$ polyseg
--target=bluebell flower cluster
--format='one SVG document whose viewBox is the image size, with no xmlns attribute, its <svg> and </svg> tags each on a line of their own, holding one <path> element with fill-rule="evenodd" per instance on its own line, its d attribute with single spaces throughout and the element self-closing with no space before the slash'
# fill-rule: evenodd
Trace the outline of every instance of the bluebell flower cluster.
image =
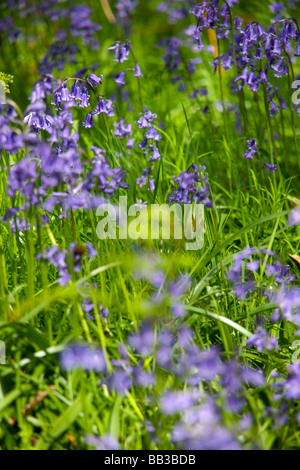
<svg viewBox="0 0 300 470">
<path fill-rule="evenodd" d="M 117 14 L 120 19 L 126 18 L 134 13 L 134 12 L 138 5 L 138 2 L 133 0 L 118 0 L 118 1 L 115 6 L 117 10 Z"/>
<path fill-rule="evenodd" d="M 80 368 L 87 371 L 96 371 L 94 372 L 104 371 L 106 368 L 104 356 L 102 350 L 94 348 L 89 347 L 83 344 L 70 344 L 61 354 L 61 363 L 62 367 L 66 370 L 72 370 L 75 368 Z"/>
<path fill-rule="evenodd" d="M 283 284 L 287 285 L 295 279 L 289 272 L 290 266 L 281 264 L 276 253 L 265 249 L 258 249 L 254 247 L 245 247 L 241 252 L 234 256 L 234 264 L 227 270 L 227 277 L 229 281 L 233 283 L 235 293 L 238 298 L 246 298 L 249 294 L 257 289 L 258 285 L 254 274 L 260 271 L 262 260 L 261 255 L 266 255 L 274 258 L 274 263 L 265 265 L 265 271 L 267 276 L 274 279 L 279 284 Z M 256 255 L 260 256 L 259 260 L 251 258 Z"/>
<path fill-rule="evenodd" d="M 31 205 L 43 207 L 46 211 L 51 212 L 55 206 L 63 209 L 65 215 L 69 209 L 76 209 L 97 207 L 104 199 L 100 197 L 101 193 L 111 196 L 120 188 L 127 189 L 129 185 L 125 182 L 126 174 L 122 167 L 112 168 L 109 161 L 105 156 L 105 151 L 94 146 L 90 147 L 95 156 L 89 162 L 82 162 L 82 151 L 79 145 L 80 132 L 74 132 L 74 121 L 72 108 L 84 109 L 90 107 L 95 94 L 98 99 L 98 104 L 87 116 L 83 124 L 85 128 L 94 126 L 92 117 L 102 113 L 109 117 L 114 115 L 113 102 L 97 95 L 97 88 L 101 85 L 103 77 L 93 73 L 85 75 L 85 71 L 79 71 L 78 75 L 84 78 L 67 79 L 60 83 L 47 76 L 43 78 L 35 84 L 30 97 L 31 103 L 25 111 L 24 122 L 27 128 L 25 132 L 20 131 L 21 123 L 16 120 L 16 116 L 8 107 L 4 108 L 4 115 L 1 119 L 3 123 L 0 133 L 0 148 L 12 154 L 26 148 L 27 155 L 10 168 L 8 178 L 8 185 L 7 194 L 13 199 L 18 193 L 27 201 L 20 207 L 20 211 Z M 49 108 L 49 102 L 50 98 L 56 110 Z M 71 81 L 72 87 L 68 87 Z M 116 134 L 119 129 L 117 125 Z"/>
<path fill-rule="evenodd" d="M 178 21 L 182 20 L 188 17 L 188 12 L 193 3 L 193 1 L 188 0 L 183 2 L 180 0 L 168 0 L 159 3 L 157 7 L 157 11 L 161 13 L 166 13 L 168 23 L 173 24 L 178 23 Z"/>
<path fill-rule="evenodd" d="M 190 204 L 194 201 L 194 202 L 198 203 L 203 203 L 207 207 L 212 207 L 212 203 L 210 199 L 210 194 L 208 180 L 208 175 L 206 172 L 206 166 L 199 166 L 195 164 L 189 167 L 189 169 L 183 172 L 177 177 L 173 177 L 173 180 L 176 187 L 173 191 L 168 197 L 169 203 Z"/>
<path fill-rule="evenodd" d="M 86 443 L 92 446 L 97 450 L 120 450 L 120 445 L 117 441 L 113 436 L 108 434 L 100 438 L 96 436 L 90 435 L 85 436 L 85 439 Z"/>
<path fill-rule="evenodd" d="M 92 348 L 82 350 L 81 358 L 77 356 L 79 350 L 73 344 L 65 350 L 61 357 L 61 365 L 67 369 L 82 368 L 98 372 L 101 382 L 106 384 L 110 390 L 122 395 L 130 391 L 133 385 L 147 388 L 152 405 L 156 402 L 161 413 L 159 422 L 156 417 L 153 422 L 145 421 L 146 429 L 159 440 L 161 422 L 165 419 L 172 423 L 171 438 L 174 445 L 186 450 L 201 450 L 240 449 L 239 436 L 251 428 L 254 417 L 245 397 L 245 392 L 255 394 L 257 389 L 268 389 L 274 396 L 278 403 L 278 409 L 266 409 L 265 419 L 272 417 L 275 427 L 280 417 L 284 417 L 286 423 L 295 419 L 294 413 L 288 413 L 287 402 L 299 398 L 299 364 L 293 364 L 289 369 L 286 377 L 272 374 L 268 382 L 262 371 L 244 365 L 236 359 L 224 360 L 220 349 L 201 350 L 194 342 L 194 335 L 189 328 L 178 325 L 157 328 L 153 320 L 148 320 L 142 324 L 137 332 L 129 336 L 127 342 L 119 345 L 120 358 L 112 360 L 113 371 L 108 373 L 102 361 L 95 368 L 95 362 L 99 359 Z M 264 329 L 259 328 L 253 337 L 248 340 L 248 347 L 254 345 L 260 351 L 277 348 L 276 338 L 269 337 Z M 162 396 L 156 397 L 154 385 L 162 370 L 176 377 L 177 389 L 170 388 Z M 138 362 L 132 362 L 132 354 L 131 350 L 137 358 Z M 231 417 L 231 425 L 227 425 L 229 413 Z M 149 363 L 154 365 L 149 370 Z M 178 383 L 183 386 L 178 390 Z M 278 393 L 281 386 L 282 393 Z"/>
<path fill-rule="evenodd" d="M 299 51 L 300 37 L 297 22 L 292 18 L 278 18 L 268 27 L 261 26 L 257 21 L 252 21 L 243 27 L 241 18 L 234 18 L 231 9 L 235 2 L 204 1 L 189 11 L 196 18 L 197 23 L 193 36 L 200 50 L 204 49 L 203 32 L 207 30 L 215 30 L 217 41 L 225 41 L 227 51 L 223 53 L 219 51 L 212 64 L 216 73 L 220 63 L 224 70 L 235 69 L 235 76 L 232 80 L 232 88 L 234 92 L 240 92 L 246 85 L 252 92 L 257 93 L 261 90 L 266 95 L 269 108 L 269 113 L 271 117 L 275 116 L 280 112 L 274 98 L 279 98 L 279 109 L 286 109 L 284 98 L 279 96 L 279 88 L 272 83 L 272 77 L 279 78 L 288 76 L 292 64 L 292 57 L 298 55 Z M 282 5 L 275 4 L 271 6 L 271 10 L 275 12 L 281 11 Z M 269 171 L 273 172 L 277 169 L 272 166 Z"/>
<path fill-rule="evenodd" d="M 295 336 L 300 336 L 300 288 L 292 284 L 298 277 L 292 271 L 290 266 L 286 264 L 281 264 L 279 258 L 274 252 L 264 249 L 260 250 L 252 247 L 247 247 L 234 257 L 234 263 L 227 272 L 227 277 L 229 281 L 233 283 L 233 289 L 236 297 L 242 300 L 256 292 L 266 297 L 267 300 L 277 305 L 270 318 L 271 323 L 278 323 L 283 319 L 291 324 Z M 260 351 L 277 349 L 278 345 L 276 337 L 268 335 L 267 331 L 261 326 L 259 326 L 252 337 L 247 340 L 248 346 L 253 346 Z M 262 264 L 263 260 L 252 259 L 256 255 L 266 255 L 274 259 L 273 264 Z M 258 280 L 258 277 L 254 276 L 264 266 L 264 272 L 269 280 L 268 284 Z"/>
<path fill-rule="evenodd" d="M 269 336 L 265 329 L 262 327 L 258 327 L 254 334 L 249 338 L 247 339 L 247 343 L 248 347 L 254 346 L 257 350 L 261 352 L 264 351 L 270 351 L 276 349 L 278 349 L 278 343 L 277 338 L 273 336 Z"/>
<path fill-rule="evenodd" d="M 188 93 L 189 98 L 196 99 L 199 94 L 199 96 L 206 96 L 207 92 L 206 88 L 193 88 L 191 80 L 191 75 L 195 73 L 198 67 L 197 67 L 203 60 L 199 57 L 194 57 L 188 60 L 182 60 L 183 52 L 183 47 L 190 49 L 192 47 L 191 38 L 187 34 L 188 40 L 180 39 L 177 37 L 170 37 L 166 39 L 162 39 L 157 45 L 158 48 L 165 48 L 165 53 L 162 58 L 163 58 L 165 64 L 165 68 L 171 72 L 171 76 L 170 81 L 177 86 L 178 91 Z M 190 92 L 191 88 L 193 92 Z"/>
<path fill-rule="evenodd" d="M 251 160 L 252 160 L 253 156 L 259 152 L 257 147 L 257 143 L 255 139 L 253 139 L 247 141 L 247 150 L 244 155 L 244 158 Z"/>
<path fill-rule="evenodd" d="M 296 226 L 300 225 L 300 207 L 296 206 L 290 213 L 289 216 L 287 223 L 290 226 Z"/>
<path fill-rule="evenodd" d="M 92 244 L 88 243 L 85 247 L 78 246 L 74 243 L 71 243 L 67 249 L 63 249 L 56 245 L 46 249 L 44 253 L 41 253 L 36 256 L 37 259 L 41 259 L 54 266 L 57 270 L 59 275 L 58 282 L 61 285 L 66 285 L 71 279 L 72 275 L 72 271 L 75 273 L 80 273 L 82 266 L 82 257 L 86 255 L 90 258 L 94 257 L 98 253 L 95 249 Z"/>
<path fill-rule="evenodd" d="M 143 151 L 145 157 L 147 157 L 149 162 L 154 162 L 160 160 L 161 156 L 158 147 L 158 143 L 162 137 L 155 127 L 153 123 L 158 116 L 149 110 L 147 110 L 143 114 L 141 112 L 140 119 L 134 123 L 141 129 L 145 130 L 144 138 L 142 142 L 138 143 L 138 147 Z"/>
<path fill-rule="evenodd" d="M 147 280 L 153 287 L 155 291 L 150 298 L 148 308 L 145 304 L 145 308 L 150 310 L 154 307 L 163 310 L 165 305 L 169 307 L 174 317 L 181 318 L 186 316 L 186 311 L 184 305 L 181 300 L 190 289 L 192 285 L 192 279 L 187 275 L 183 274 L 174 281 L 168 281 L 162 268 L 157 264 L 155 259 L 146 257 L 139 260 L 140 267 L 134 270 L 134 275 L 136 279 L 143 280 Z"/>
</svg>

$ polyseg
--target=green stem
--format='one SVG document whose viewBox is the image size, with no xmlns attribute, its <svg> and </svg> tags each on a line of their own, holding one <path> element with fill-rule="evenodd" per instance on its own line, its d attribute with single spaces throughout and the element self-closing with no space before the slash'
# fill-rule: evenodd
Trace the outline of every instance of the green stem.
<svg viewBox="0 0 300 470">
<path fill-rule="evenodd" d="M 246 113 L 245 102 L 243 92 L 242 90 L 237 89 L 237 91 L 239 106 L 240 113 L 242 120 L 242 127 L 243 135 L 247 137 L 248 137 L 247 118 Z M 236 51 L 234 37 L 234 32 L 232 16 L 230 7 L 227 1 L 223 0 L 224 2 L 227 6 L 229 13 L 229 17 L 231 30 L 231 34 L 233 53 L 234 62 L 235 76 L 236 80 L 238 77 L 238 71 L 236 55 Z"/>
<path fill-rule="evenodd" d="M 221 54 L 220 49 L 220 41 L 221 40 L 217 39 L 218 49 L 218 53 L 219 67 L 218 65 L 219 80 L 221 96 L 222 105 L 223 113 L 223 117 L 225 129 L 225 133 L 227 142 L 229 142 L 228 127 L 227 117 L 225 105 L 224 96 L 224 92 L 222 76 Z"/>
<path fill-rule="evenodd" d="M 270 161 L 273 166 L 274 162 L 274 157 L 275 155 L 276 163 L 278 163 L 278 168 L 280 172 L 279 162 L 277 161 L 276 152 L 275 142 L 274 137 L 273 128 L 269 111 L 269 108 L 267 96 L 266 86 L 267 85 L 263 84 L 264 98 L 266 114 L 268 126 L 269 134 L 270 157 Z M 274 186 L 276 190 L 277 185 L 275 173 L 274 174 Z"/>
</svg>

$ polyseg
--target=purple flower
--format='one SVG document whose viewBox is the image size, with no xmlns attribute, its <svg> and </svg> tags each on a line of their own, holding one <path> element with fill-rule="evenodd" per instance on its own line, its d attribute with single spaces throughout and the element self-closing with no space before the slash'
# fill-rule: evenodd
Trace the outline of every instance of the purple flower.
<svg viewBox="0 0 300 470">
<path fill-rule="evenodd" d="M 161 134 L 159 134 L 157 130 L 153 127 L 151 127 L 145 135 L 146 138 L 150 140 L 151 139 L 156 140 L 154 141 L 159 141 L 161 138 Z"/>
<path fill-rule="evenodd" d="M 122 43 L 118 41 L 119 42 L 115 42 L 115 45 L 110 47 L 108 50 L 114 51 L 115 57 L 115 61 L 121 63 L 127 60 L 131 50 L 131 46 L 130 43 Z"/>
<path fill-rule="evenodd" d="M 134 334 L 129 337 L 129 343 L 137 352 L 139 354 L 143 356 L 149 356 L 153 353 L 153 349 L 155 344 L 155 337 L 153 329 L 150 325 L 144 324 L 139 332 Z"/>
<path fill-rule="evenodd" d="M 276 105 L 272 100 L 271 102 L 271 107 L 269 111 L 270 112 L 270 116 L 274 116 L 278 114 L 278 109 Z"/>
<path fill-rule="evenodd" d="M 46 249 L 44 253 L 37 255 L 36 259 L 44 259 L 48 263 L 50 263 L 54 265 L 58 271 L 60 277 L 57 282 L 61 285 L 66 285 L 70 281 L 71 277 L 68 271 L 68 266 L 66 260 L 66 250 L 62 250 L 57 246 L 55 245 L 50 248 Z"/>
<path fill-rule="evenodd" d="M 250 262 L 245 265 L 250 271 L 255 272 L 258 270 L 260 264 L 258 260 L 253 260 L 255 261 Z"/>
<path fill-rule="evenodd" d="M 90 86 L 94 88 L 98 87 L 102 82 L 103 76 L 102 74 L 101 77 L 99 77 L 96 75 L 92 73 L 87 77 L 87 81 Z"/>
<path fill-rule="evenodd" d="M 122 72 L 116 76 L 114 80 L 117 84 L 122 86 L 126 84 L 125 79 L 124 81 L 125 77 L 125 73 L 124 71 Z"/>
<path fill-rule="evenodd" d="M 121 139 L 129 137 L 131 134 L 132 136 L 132 127 L 130 123 L 125 123 L 125 121 L 126 120 L 122 119 L 118 122 L 113 124 L 116 129 L 115 129 L 114 133 L 117 137 Z"/>
<path fill-rule="evenodd" d="M 207 94 L 207 90 L 204 88 L 200 88 L 202 89 L 195 89 L 193 93 L 189 95 L 192 99 L 196 99 L 197 95 L 199 94 L 201 96 L 206 96 Z"/>
<path fill-rule="evenodd" d="M 154 147 L 152 155 L 150 156 L 149 161 L 150 163 L 156 161 L 160 160 L 161 158 L 161 156 L 159 151 L 156 147 L 155 149 Z"/>
<path fill-rule="evenodd" d="M 133 373 L 134 383 L 139 386 L 144 387 L 152 387 L 155 383 L 155 377 L 153 373 L 148 371 L 142 370 L 142 365 L 138 363 L 138 366 L 134 369 Z"/>
<path fill-rule="evenodd" d="M 87 243 L 86 248 L 87 246 L 88 255 L 89 257 L 93 257 L 98 255 L 98 252 L 97 251 L 91 243 Z"/>
<path fill-rule="evenodd" d="M 295 278 L 296 277 L 289 273 L 290 269 L 291 269 L 289 265 L 279 265 L 279 262 L 275 267 L 274 265 L 275 271 L 274 273 L 273 273 L 275 281 L 281 284 L 283 283 L 288 284 L 294 280 Z"/>
<path fill-rule="evenodd" d="M 277 13 L 281 11 L 286 9 L 286 6 L 284 4 L 277 2 L 275 2 L 270 5 L 269 6 L 270 11 L 273 13 Z"/>
<path fill-rule="evenodd" d="M 163 59 L 165 62 L 165 68 L 176 72 L 178 69 L 181 62 L 181 60 L 179 50 L 182 43 L 179 39 L 175 37 L 172 37 L 164 40 L 162 40 L 158 43 L 158 47 L 165 47 L 165 56 L 164 54 Z"/>
<path fill-rule="evenodd" d="M 186 311 L 184 305 L 182 303 L 178 302 L 176 302 L 171 308 L 172 312 L 175 317 L 181 318 L 185 316 L 186 315 Z"/>
<path fill-rule="evenodd" d="M 148 110 L 143 114 L 142 114 L 139 120 L 134 123 L 140 128 L 148 128 L 152 126 L 151 124 L 157 117 L 157 115 L 152 113 L 152 112 Z"/>
<path fill-rule="evenodd" d="M 292 226 L 296 226 L 300 225 L 300 206 L 299 208 L 298 206 L 293 209 L 292 210 L 289 215 L 287 222 L 287 225 Z"/>
<path fill-rule="evenodd" d="M 72 8 L 71 13 L 71 20 L 70 31 L 72 36 L 81 38 L 83 43 L 89 45 L 93 49 L 97 49 L 99 46 L 98 42 L 94 35 L 98 31 L 101 29 L 101 26 L 97 24 L 92 22 L 90 16 L 92 12 L 90 8 L 86 5 L 77 5 Z"/>
<path fill-rule="evenodd" d="M 111 100 L 106 100 L 102 98 L 100 98 L 96 107 L 92 112 L 93 115 L 95 115 L 103 113 L 107 115 L 109 117 L 113 117 L 114 115 L 114 109 Z"/>
<path fill-rule="evenodd" d="M 134 143 L 134 139 L 131 137 L 129 137 L 127 141 L 126 148 L 129 149 L 133 149 L 135 148 Z"/>
<path fill-rule="evenodd" d="M 256 140 L 254 139 L 252 140 L 248 140 L 247 143 L 247 150 L 244 155 L 244 158 L 251 160 L 252 160 L 253 156 L 258 153 L 257 144 Z"/>
<path fill-rule="evenodd" d="M 298 363 L 294 363 L 290 365 L 288 369 L 289 369 L 290 373 L 284 385 L 285 393 L 286 398 L 293 400 L 298 400 L 300 397 L 300 364 Z"/>
<path fill-rule="evenodd" d="M 287 109 L 287 106 L 284 98 L 280 98 L 280 109 L 282 110 Z"/>
<path fill-rule="evenodd" d="M 80 107 L 82 108 L 89 107 L 89 103 L 88 101 L 90 97 L 86 88 L 83 88 L 82 91 L 80 103 Z"/>
<path fill-rule="evenodd" d="M 297 287 L 291 287 L 287 286 L 283 283 L 277 292 L 270 295 L 270 299 L 277 304 L 284 318 L 288 321 L 294 322 L 300 328 L 299 316 L 294 314 L 300 307 L 300 289 Z"/>
<path fill-rule="evenodd" d="M 132 375 L 133 369 L 127 365 L 125 370 L 120 367 L 113 371 L 112 375 L 107 379 L 107 384 L 109 388 L 113 390 L 117 393 L 124 396 L 128 390 L 129 390 L 132 385 Z"/>
<path fill-rule="evenodd" d="M 37 202 L 37 194 L 36 181 L 38 177 L 36 161 L 26 156 L 21 161 L 17 163 L 10 169 L 8 177 L 8 186 L 7 193 L 12 199 L 17 192 L 18 192 L 33 202 Z"/>
<path fill-rule="evenodd" d="M 173 190 L 172 194 L 168 196 L 168 201 L 173 202 L 187 204 L 191 203 L 192 200 L 198 203 L 203 202 L 204 206 L 211 207 L 209 188 L 209 184 L 207 183 L 208 177 L 205 166 L 199 166 L 195 164 L 190 166 L 188 170 L 183 172 L 177 177 L 173 177 L 174 183 L 179 186 Z"/>
<path fill-rule="evenodd" d="M 86 117 L 86 121 L 85 122 L 83 121 L 82 123 L 85 128 L 91 128 L 95 125 L 94 124 L 92 117 L 92 114 L 88 113 Z"/>
<path fill-rule="evenodd" d="M 135 69 L 134 77 L 139 78 L 139 77 L 143 77 L 143 74 L 142 74 L 139 66 L 136 62 Z"/>
<path fill-rule="evenodd" d="M 172 439 L 177 445 L 180 444 L 183 449 L 188 450 L 235 450 L 240 449 L 239 445 L 231 434 L 221 423 L 221 418 L 212 399 L 207 399 L 205 403 L 200 406 L 188 408 L 183 414 L 182 418 L 175 425 L 172 434 Z"/>
<path fill-rule="evenodd" d="M 208 350 L 201 350 L 193 344 L 187 346 L 175 371 L 177 376 L 186 379 L 188 384 L 196 386 L 203 381 L 210 381 L 215 379 L 222 369 L 222 365 L 219 358 L 220 353 L 219 348 L 215 347 Z"/>
<path fill-rule="evenodd" d="M 238 283 L 234 284 L 233 289 L 235 294 L 238 299 L 243 300 L 247 298 L 251 292 L 252 291 L 255 289 L 256 285 L 254 281 L 249 281 L 242 283 Z"/>
<path fill-rule="evenodd" d="M 83 344 L 74 344 L 66 347 L 62 352 L 60 356 L 60 363 L 63 369 L 67 370 L 71 370 L 79 368 L 89 371 L 100 372 L 104 372 L 106 368 L 104 356 L 102 351 Z"/>
<path fill-rule="evenodd" d="M 11 121 L 14 121 L 17 116 L 17 112 L 16 112 L 14 107 L 11 105 L 7 105 L 5 109 L 3 114 L 4 118 L 5 118 Z"/>
<path fill-rule="evenodd" d="M 168 369 L 172 368 L 172 349 L 174 342 L 174 340 L 172 336 L 169 331 L 162 331 L 159 336 L 157 342 L 156 360 L 158 365 L 163 368 Z"/>
<path fill-rule="evenodd" d="M 243 382 L 245 382 L 252 386 L 259 387 L 264 385 L 266 381 L 266 379 L 262 371 L 260 370 L 256 370 L 252 369 L 249 367 L 243 367 L 241 371 Z"/>
<path fill-rule="evenodd" d="M 278 349 L 278 345 L 277 340 L 276 338 L 272 336 L 268 336 L 267 332 L 265 331 L 263 327 L 258 327 L 256 331 L 252 337 L 247 339 L 247 345 L 250 347 L 254 346 L 257 350 L 261 352 L 267 350 L 265 351 L 270 351 L 276 349 Z"/>
<path fill-rule="evenodd" d="M 277 165 L 268 163 L 267 163 L 264 165 L 268 168 L 270 173 L 276 173 L 274 172 L 278 169 Z"/>
<path fill-rule="evenodd" d="M 160 407 L 163 414 L 169 415 L 181 413 L 194 406 L 198 401 L 201 396 L 201 392 L 194 390 L 186 390 L 188 391 L 176 392 L 169 392 L 164 395 L 163 396 L 160 401 Z"/>
<path fill-rule="evenodd" d="M 91 435 L 86 435 L 85 438 L 86 443 L 96 448 L 94 449 L 96 450 L 106 450 L 104 451 L 113 450 L 120 450 L 120 446 L 116 439 L 112 436 L 108 434 L 100 438 L 100 437 L 95 436 Z"/>
<path fill-rule="evenodd" d="M 189 275 L 181 275 L 177 281 L 176 282 L 172 282 L 169 287 L 170 295 L 174 297 L 175 298 L 179 298 L 191 287 L 192 281 Z"/>
<path fill-rule="evenodd" d="M 118 13 L 118 17 L 123 19 L 127 19 L 135 10 L 138 4 L 138 2 L 131 0 L 120 0 L 116 3 L 115 8 L 117 9 Z"/>
</svg>

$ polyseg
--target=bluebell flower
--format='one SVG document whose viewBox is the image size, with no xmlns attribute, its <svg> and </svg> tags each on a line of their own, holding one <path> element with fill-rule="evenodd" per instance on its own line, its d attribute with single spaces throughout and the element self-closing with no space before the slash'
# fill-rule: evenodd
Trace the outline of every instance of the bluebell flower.
<svg viewBox="0 0 300 470">
<path fill-rule="evenodd" d="M 113 373 L 111 375 L 106 381 L 108 388 L 113 390 L 117 393 L 121 395 L 125 396 L 126 392 L 129 390 L 132 385 L 133 381 L 132 374 L 133 372 L 133 368 L 126 365 L 126 367 L 124 370 L 122 367 L 118 367 L 114 369 Z"/>
<path fill-rule="evenodd" d="M 66 347 L 62 352 L 60 356 L 60 362 L 63 369 L 67 370 L 71 370 L 79 368 L 89 371 L 100 372 L 104 372 L 106 368 L 104 356 L 101 350 L 93 348 L 84 344 L 74 344 Z"/>
<path fill-rule="evenodd" d="M 92 73 L 93 74 L 88 75 L 87 79 L 86 79 L 89 85 L 94 88 L 98 87 L 102 82 L 103 76 L 102 74 L 99 78 L 96 74 Z"/>
<path fill-rule="evenodd" d="M 151 127 L 145 135 L 146 138 L 148 139 L 152 139 L 156 141 L 159 141 L 161 138 L 161 134 L 158 133 L 157 129 L 156 129 L 153 127 Z"/>
<path fill-rule="evenodd" d="M 162 412 L 167 415 L 170 415 L 174 414 L 181 413 L 193 407 L 198 402 L 202 395 L 198 390 L 186 390 L 188 391 L 174 392 L 168 392 L 161 397 L 160 404 L 160 408 Z"/>
<path fill-rule="evenodd" d="M 131 51 L 131 47 L 130 43 L 123 43 L 119 41 L 116 41 L 114 45 L 107 49 L 113 51 L 114 51 L 115 57 L 115 61 L 122 63 L 128 60 L 128 57 Z"/>
<path fill-rule="evenodd" d="M 139 332 L 134 334 L 129 337 L 129 344 L 136 350 L 138 354 L 145 356 L 149 356 L 153 353 L 153 349 L 155 344 L 155 338 L 154 331 L 151 325 L 145 323 L 142 328 Z"/>
<path fill-rule="evenodd" d="M 247 140 L 247 150 L 244 154 L 244 158 L 251 160 L 252 160 L 253 156 L 258 153 L 257 143 L 255 139 L 251 139 L 253 140 Z"/>
<path fill-rule="evenodd" d="M 83 121 L 82 123 L 85 128 L 91 128 L 95 125 L 94 124 L 92 117 L 92 114 L 90 113 L 88 113 L 86 117 L 86 121 Z"/>
<path fill-rule="evenodd" d="M 142 74 L 139 66 L 136 62 L 135 69 L 134 77 L 138 78 L 143 77 L 143 74 Z"/>
<path fill-rule="evenodd" d="M 100 98 L 96 107 L 92 112 L 93 115 L 95 115 L 103 113 L 105 114 L 109 117 L 113 117 L 114 115 L 114 108 L 111 100 L 106 100 L 102 98 Z"/>
<path fill-rule="evenodd" d="M 102 437 L 101 437 L 90 435 L 86 435 L 85 438 L 86 443 L 96 448 L 94 449 L 96 450 L 106 450 L 104 451 L 113 450 L 120 450 L 120 445 L 115 438 L 111 435 L 108 434 Z"/>
<path fill-rule="evenodd" d="M 292 226 L 296 226 L 300 225 L 300 207 L 296 206 L 290 213 L 287 221 L 287 225 Z"/>
<path fill-rule="evenodd" d="M 124 71 L 122 72 L 115 77 L 114 80 L 118 85 L 122 85 L 122 86 L 126 84 L 125 79 L 124 81 L 125 77 L 125 73 Z"/>
<path fill-rule="evenodd" d="M 278 168 L 279 167 L 275 164 L 266 163 L 265 165 L 269 170 L 270 173 L 275 173 L 275 172 Z"/>
<path fill-rule="evenodd" d="M 118 0 L 115 6 L 117 10 L 117 16 L 120 18 L 126 18 L 131 15 L 132 15 L 136 8 L 138 4 L 138 2 L 137 1 L 129 0 Z"/>
<path fill-rule="evenodd" d="M 130 123 L 125 123 L 125 120 L 123 119 L 122 118 L 119 122 L 115 123 L 114 124 L 115 129 L 114 133 L 118 138 L 123 139 L 128 137 L 132 135 L 132 127 Z"/>
<path fill-rule="evenodd" d="M 134 123 L 140 128 L 148 128 L 152 126 L 152 124 L 151 124 L 157 117 L 157 115 L 148 110 L 146 110 L 144 114 L 142 114 L 139 120 Z"/>
<path fill-rule="evenodd" d="M 295 364 L 291 364 L 288 368 L 290 373 L 286 381 L 284 386 L 285 394 L 286 398 L 293 400 L 298 400 L 300 396 L 300 364 L 298 363 L 293 363 Z"/>
<path fill-rule="evenodd" d="M 278 344 L 277 339 L 273 336 L 268 336 L 268 334 L 264 329 L 263 327 L 258 327 L 254 334 L 254 335 L 247 339 L 247 344 L 249 347 L 254 346 L 257 350 L 261 352 L 264 351 L 272 351 L 270 350 L 278 349 Z"/>
</svg>

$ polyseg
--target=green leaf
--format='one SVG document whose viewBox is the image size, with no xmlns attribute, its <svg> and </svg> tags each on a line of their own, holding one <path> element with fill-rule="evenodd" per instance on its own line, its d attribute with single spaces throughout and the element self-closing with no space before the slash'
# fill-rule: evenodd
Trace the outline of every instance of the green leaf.
<svg viewBox="0 0 300 470">
<path fill-rule="evenodd" d="M 251 338 L 252 334 L 250 332 L 232 320 L 224 316 L 216 314 L 217 313 L 212 312 L 202 309 L 186 305 L 185 308 L 186 310 L 206 316 L 207 316 L 216 320 L 218 320 L 230 326 L 238 331 L 244 335 Z"/>
<path fill-rule="evenodd" d="M 234 234 L 229 237 L 222 243 L 218 245 L 207 255 L 205 255 L 198 261 L 190 274 L 192 275 L 194 273 L 199 269 L 199 267 L 207 265 L 214 257 L 225 249 L 229 245 L 230 245 L 243 234 L 249 231 L 253 228 L 268 221 L 285 216 L 290 212 L 288 211 L 282 211 L 282 212 L 265 216 L 251 223 L 239 230 Z"/>
<path fill-rule="evenodd" d="M 110 428 L 109 426 L 110 434 L 117 440 L 119 439 L 120 423 L 120 410 L 122 402 L 123 397 L 119 395 L 116 399 L 110 418 Z"/>
<path fill-rule="evenodd" d="M 8 394 L 1 400 L 0 401 L 0 413 L 3 411 L 13 402 L 21 395 L 21 390 L 19 389 L 15 389 Z"/>
<path fill-rule="evenodd" d="M 38 450 L 46 450 L 50 447 L 54 440 L 69 430 L 71 426 L 75 421 L 82 410 L 83 401 L 80 395 L 67 410 L 56 420 L 47 433 L 49 437 L 48 439 L 41 438 L 38 442 L 36 448 Z M 89 400 L 91 394 L 89 394 L 87 400 Z"/>
</svg>

